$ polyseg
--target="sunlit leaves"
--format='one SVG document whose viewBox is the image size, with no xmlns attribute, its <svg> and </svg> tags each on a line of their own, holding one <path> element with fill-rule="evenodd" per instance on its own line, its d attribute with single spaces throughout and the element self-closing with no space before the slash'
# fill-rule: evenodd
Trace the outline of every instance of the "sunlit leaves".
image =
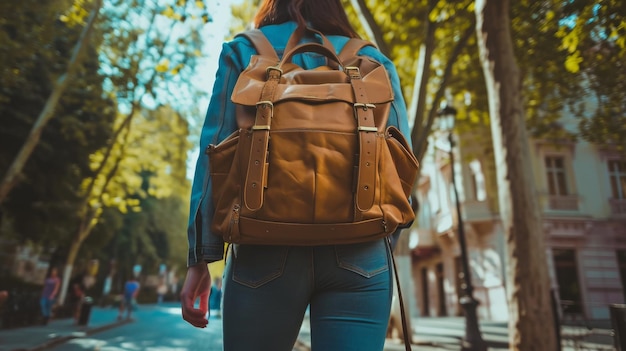
<svg viewBox="0 0 626 351">
<path fill-rule="evenodd" d="M 88 3 L 84 0 L 75 0 L 71 8 L 59 17 L 59 20 L 71 26 L 78 25 L 84 25 L 85 21 L 89 14 L 89 10 L 85 8 Z"/>
<path fill-rule="evenodd" d="M 168 71 L 169 69 L 170 62 L 169 61 L 167 58 L 163 58 L 155 67 L 155 70 L 160 73 L 162 73 Z"/>
<path fill-rule="evenodd" d="M 580 119 L 580 130 L 583 137 L 592 142 L 608 145 L 622 151 L 626 150 L 626 111 L 626 21 L 624 17 L 624 6 L 622 1 L 614 0 L 571 0 L 564 8 L 559 33 L 563 47 L 567 49 L 567 56 L 564 61 L 564 66 L 569 72 L 577 73 L 583 87 L 588 91 L 584 100 L 588 106 L 595 106 L 595 109 L 580 109 L 577 114 Z M 571 104 L 575 107 L 581 102 L 575 102 Z"/>
<path fill-rule="evenodd" d="M 565 63 L 565 67 L 569 72 L 576 73 L 580 70 L 580 65 L 583 60 L 583 58 L 579 56 L 580 55 L 576 52 L 566 58 Z"/>
<path fill-rule="evenodd" d="M 161 12 L 161 16 L 162 15 L 171 19 L 176 19 L 176 14 L 171 6 L 167 6 L 166 9 Z M 180 15 L 179 16 L 180 18 Z"/>
</svg>

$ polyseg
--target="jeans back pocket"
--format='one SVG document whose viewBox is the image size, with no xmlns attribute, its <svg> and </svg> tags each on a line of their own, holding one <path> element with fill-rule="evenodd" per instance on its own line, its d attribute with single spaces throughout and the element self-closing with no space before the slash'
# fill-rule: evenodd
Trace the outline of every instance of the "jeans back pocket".
<svg viewBox="0 0 626 351">
<path fill-rule="evenodd" d="M 279 277 L 283 274 L 287 258 L 289 248 L 285 246 L 246 245 L 245 245 L 237 245 L 236 254 L 233 258 L 233 280 L 243 285 L 253 288 L 258 288 Z"/>
<path fill-rule="evenodd" d="M 340 245 L 335 246 L 336 259 L 339 267 L 353 272 L 363 276 L 363 277 L 370 278 L 389 270 L 389 263 L 386 244 L 383 240 L 378 240 L 367 242 L 354 244 Z"/>
</svg>

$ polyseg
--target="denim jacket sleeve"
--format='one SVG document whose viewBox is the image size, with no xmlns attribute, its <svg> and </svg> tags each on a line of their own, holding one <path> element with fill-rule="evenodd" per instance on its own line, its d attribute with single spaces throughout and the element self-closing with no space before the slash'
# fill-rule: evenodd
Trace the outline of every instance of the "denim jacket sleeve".
<svg viewBox="0 0 626 351">
<path fill-rule="evenodd" d="M 208 157 L 205 152 L 208 144 L 217 144 L 237 129 L 235 117 L 235 107 L 230 98 L 233 89 L 238 77 L 244 66 L 240 60 L 241 55 L 237 51 L 239 46 L 231 42 L 223 44 L 219 60 L 219 64 L 208 109 L 201 133 L 200 140 L 200 151 L 196 166 L 190 200 L 190 214 L 188 224 L 188 241 L 189 247 L 187 265 L 191 266 L 203 262 L 207 263 L 222 260 L 224 252 L 224 243 L 221 237 L 212 234 L 210 229 L 213 213 L 213 203 L 211 193 L 211 181 L 208 169 Z"/>
</svg>

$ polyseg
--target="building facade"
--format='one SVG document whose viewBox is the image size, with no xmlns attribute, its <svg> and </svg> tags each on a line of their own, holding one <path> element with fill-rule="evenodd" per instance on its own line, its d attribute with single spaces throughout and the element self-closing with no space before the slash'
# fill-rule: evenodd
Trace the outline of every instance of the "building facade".
<svg viewBox="0 0 626 351">
<path fill-rule="evenodd" d="M 626 302 L 626 160 L 617 152 L 579 140 L 530 140 L 536 195 L 540 206 L 552 287 L 564 315 L 585 320 L 609 319 L 609 304 Z M 506 289 L 506 235 L 498 214 L 497 194 L 493 156 L 478 135 L 487 138 L 484 129 L 482 134 L 464 134 L 454 151 L 456 164 L 450 165 L 448 154 L 450 147 L 444 139 L 434 136 L 429 151 L 422 162 L 422 172 L 417 191 L 420 207 L 417 221 L 409 232 L 417 313 L 422 316 L 453 316 L 462 314 L 459 298 L 462 281 L 462 271 L 455 204 L 449 173 L 454 171 L 461 204 L 475 299 L 480 300 L 479 318 L 483 320 L 508 320 L 508 309 Z M 576 127 L 572 120 L 570 128 Z"/>
</svg>

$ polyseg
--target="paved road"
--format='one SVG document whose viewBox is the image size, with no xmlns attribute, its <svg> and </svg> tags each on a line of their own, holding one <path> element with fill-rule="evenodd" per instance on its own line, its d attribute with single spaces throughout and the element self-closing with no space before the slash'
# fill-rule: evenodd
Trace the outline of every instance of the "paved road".
<svg viewBox="0 0 626 351">
<path fill-rule="evenodd" d="M 93 350 L 106 351 L 136 350 L 155 351 L 176 351 L 191 350 L 222 351 L 222 325 L 220 319 L 211 319 L 208 327 L 204 329 L 194 328 L 182 320 L 179 307 L 173 305 L 165 306 L 140 306 L 134 317 L 134 322 L 90 336 L 71 340 L 50 350 L 65 351 Z"/>
<path fill-rule="evenodd" d="M 89 325 L 93 330 L 73 326 L 70 320 L 53 321 L 49 326 L 38 326 L 12 330 L 0 331 L 0 350 L 38 350 L 79 351 L 83 350 L 98 351 L 222 351 L 222 324 L 220 319 L 212 318 L 207 328 L 203 329 L 194 328 L 182 320 L 179 304 L 174 303 L 163 305 L 140 305 L 134 316 L 134 321 L 122 324 L 114 323 L 117 311 L 113 309 L 95 309 Z M 438 318 L 419 318 L 414 320 L 415 336 L 413 350 L 427 351 L 444 350 L 459 350 L 459 344 L 464 332 L 464 320 L 460 317 L 442 317 Z M 562 351 L 583 350 L 612 350 L 612 337 L 607 334 L 611 330 L 599 329 L 600 335 L 588 335 L 590 331 L 585 328 L 568 327 L 563 329 L 567 336 Z M 484 339 L 488 342 L 490 351 L 508 350 L 507 339 L 508 333 L 506 323 L 486 323 L 481 323 L 481 329 Z M 310 336 L 308 322 L 305 318 L 300 334 L 299 342 L 293 351 L 309 351 Z M 402 344 L 397 340 L 388 339 L 384 351 L 404 351 Z M 73 337 L 60 339 L 44 348 L 33 347 L 55 336 L 71 335 Z M 119 325 L 112 328 L 108 327 L 111 323 Z"/>
</svg>

